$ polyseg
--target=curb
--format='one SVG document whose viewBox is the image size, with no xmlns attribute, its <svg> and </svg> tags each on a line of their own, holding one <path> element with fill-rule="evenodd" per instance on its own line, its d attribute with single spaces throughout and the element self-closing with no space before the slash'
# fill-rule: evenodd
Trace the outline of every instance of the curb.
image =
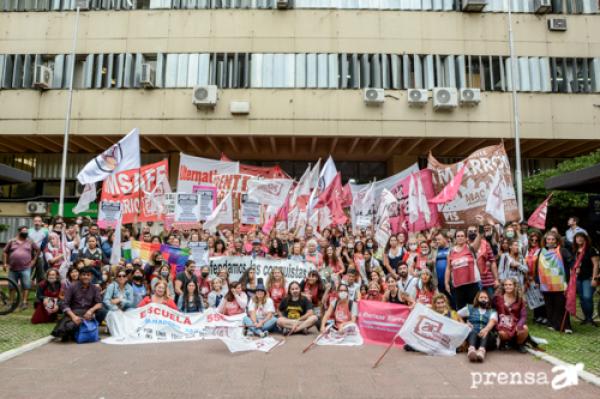
<svg viewBox="0 0 600 399">
<path fill-rule="evenodd" d="M 37 348 L 42 346 L 52 341 L 54 337 L 50 336 L 42 338 L 32 342 L 26 344 L 14 349 L 1 353 L 0 354 L 0 363 L 4 362 L 10 359 Z"/>
<path fill-rule="evenodd" d="M 572 365 L 546 353 L 538 351 L 528 348 L 526 348 L 528 352 L 536 357 L 541 359 L 553 365 L 562 365 L 560 366 L 568 365 Z M 600 377 L 587 371 L 583 370 L 578 372 L 578 376 L 583 380 L 587 382 L 596 386 L 600 387 Z"/>
</svg>

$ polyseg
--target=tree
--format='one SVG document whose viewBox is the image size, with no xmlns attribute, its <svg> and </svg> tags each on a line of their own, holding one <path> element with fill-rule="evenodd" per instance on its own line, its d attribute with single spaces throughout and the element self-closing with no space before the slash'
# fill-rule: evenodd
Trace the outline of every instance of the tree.
<svg viewBox="0 0 600 399">
<path fill-rule="evenodd" d="M 549 195 L 550 191 L 546 190 L 543 183 L 549 178 L 592 166 L 600 162 L 600 149 L 589 154 L 564 161 L 559 164 L 556 168 L 546 170 L 536 175 L 527 178 L 523 180 L 524 206 L 526 215 L 531 214 L 540 203 Z M 557 211 L 568 210 L 575 208 L 587 208 L 588 204 L 588 194 L 582 193 L 578 193 L 556 190 L 550 203 Z"/>
</svg>

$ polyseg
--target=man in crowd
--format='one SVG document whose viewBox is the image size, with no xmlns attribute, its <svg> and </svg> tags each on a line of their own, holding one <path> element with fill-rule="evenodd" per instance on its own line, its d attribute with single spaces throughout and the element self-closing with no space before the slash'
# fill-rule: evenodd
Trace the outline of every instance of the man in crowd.
<svg viewBox="0 0 600 399">
<path fill-rule="evenodd" d="M 31 286 L 31 273 L 32 269 L 36 264 L 40 256 L 41 249 L 29 238 L 29 230 L 27 226 L 19 226 L 17 236 L 9 241 L 4 248 L 3 257 L 4 270 L 8 270 L 8 277 L 20 285 L 23 292 L 23 300 L 21 306 L 22 310 L 28 308 L 28 297 Z M 12 289 L 9 294 L 11 302 L 14 298 L 15 292 Z"/>
<path fill-rule="evenodd" d="M 573 216 L 569 218 L 567 223 L 569 228 L 566 230 L 565 237 L 566 243 L 564 243 L 570 247 L 573 245 L 573 241 L 575 234 L 579 233 L 579 232 L 583 233 L 587 235 L 588 234 L 586 230 L 578 226 L 579 221 L 578 217 Z"/>
<path fill-rule="evenodd" d="M 44 227 L 44 225 L 41 216 L 38 215 L 33 218 L 33 227 L 29 229 L 28 233 L 28 237 L 34 242 L 41 251 L 32 270 L 32 279 L 39 281 L 43 280 L 44 276 L 44 259 L 42 251 L 43 251 L 48 241 L 48 229 Z"/>
</svg>

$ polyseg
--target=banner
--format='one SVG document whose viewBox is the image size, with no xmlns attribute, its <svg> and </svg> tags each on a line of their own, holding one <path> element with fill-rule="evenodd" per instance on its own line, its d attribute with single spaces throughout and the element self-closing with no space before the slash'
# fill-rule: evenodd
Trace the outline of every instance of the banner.
<svg viewBox="0 0 600 399">
<path fill-rule="evenodd" d="M 181 154 L 180 157 L 180 163 L 178 176 L 177 191 L 185 193 L 192 193 L 194 185 L 209 184 L 213 184 L 213 177 L 219 174 L 235 174 L 239 173 L 239 162 L 230 162 L 197 157 Z"/>
<path fill-rule="evenodd" d="M 211 214 L 215 208 L 217 204 L 217 191 L 216 187 L 212 186 L 205 186 L 199 185 L 193 187 L 193 192 L 197 194 L 199 199 L 199 213 L 200 221 L 206 221 Z"/>
<path fill-rule="evenodd" d="M 381 248 L 385 248 L 392 233 L 390 219 L 390 209 L 396 207 L 397 209 L 397 198 L 388 190 L 383 188 L 376 216 L 375 227 L 375 239 Z"/>
<path fill-rule="evenodd" d="M 227 347 L 231 353 L 246 351 L 255 351 L 268 352 L 281 342 L 271 337 L 262 338 L 253 340 L 245 337 L 234 338 L 224 337 L 218 337 Z"/>
<path fill-rule="evenodd" d="M 229 191 L 213 211 L 207 218 L 204 224 L 204 229 L 212 233 L 216 232 L 218 226 L 222 224 L 228 224 L 233 223 L 233 208 L 232 193 Z"/>
<path fill-rule="evenodd" d="M 121 202 L 101 201 L 99 205 L 98 212 L 98 218 L 97 223 L 100 228 L 104 229 L 111 228 L 115 229 L 121 220 Z"/>
<path fill-rule="evenodd" d="M 242 198 L 241 209 L 240 222 L 243 224 L 252 225 L 256 225 L 260 224 L 261 219 L 260 218 L 261 205 L 257 202 L 251 201 L 248 199 L 247 195 L 243 195 Z"/>
<path fill-rule="evenodd" d="M 364 341 L 360 333 L 358 325 L 354 323 L 349 323 L 343 327 L 341 331 L 338 331 L 332 328 L 331 328 L 315 343 L 318 345 L 328 345 L 351 346 L 358 346 L 363 345 Z"/>
<path fill-rule="evenodd" d="M 101 341 L 107 344 L 139 344 L 189 341 L 207 339 L 229 338 L 234 339 L 241 339 L 243 335 L 242 321 L 245 314 L 241 314 L 233 316 L 227 316 L 220 314 L 214 309 L 208 309 L 203 313 L 182 313 L 161 304 L 149 304 L 141 308 L 131 309 L 125 312 L 119 311 L 113 311 L 108 313 L 106 320 L 111 336 Z"/>
<path fill-rule="evenodd" d="M 437 209 L 437 205 L 428 203 L 428 200 L 433 198 L 435 195 L 432 182 L 432 172 L 426 168 L 414 174 L 412 174 L 399 181 L 390 191 L 396 198 L 398 202 L 396 207 L 390 213 L 390 224 L 394 233 L 401 231 L 420 231 L 439 226 L 440 220 Z M 410 213 L 409 206 L 414 203 L 417 218 L 413 221 L 410 220 Z M 411 180 L 413 183 L 413 196 L 411 199 Z"/>
<path fill-rule="evenodd" d="M 119 201 L 122 205 L 122 215 L 124 224 L 133 223 L 137 215 L 137 221 L 157 221 L 161 219 L 161 215 L 153 204 L 147 197 L 145 193 L 149 193 L 156 189 L 162 191 L 162 184 L 157 189 L 157 183 L 163 179 L 168 179 L 168 160 L 165 160 L 151 164 L 145 165 L 138 169 L 134 169 L 123 171 L 109 176 L 103 181 L 101 196 L 101 200 L 106 201 Z M 154 192 L 155 195 L 164 194 L 161 192 Z"/>
<path fill-rule="evenodd" d="M 475 220 L 475 216 L 484 213 L 493 178 L 497 170 L 501 171 L 504 181 L 502 198 L 504 199 L 505 219 L 509 221 L 518 220 L 519 216 L 515 194 L 513 186 L 509 161 L 502 142 L 498 145 L 485 147 L 469 155 L 464 161 L 449 165 L 440 163 L 430 153 L 428 159 L 428 168 L 432 170 L 433 184 L 436 193 L 441 192 L 446 185 L 451 181 L 466 162 L 467 166 L 458 194 L 455 199 L 437 208 L 442 214 L 441 221 L 444 228 L 463 228 Z"/>
<path fill-rule="evenodd" d="M 462 345 L 471 330 L 467 325 L 456 321 L 434 311 L 423 304 L 417 303 L 404 323 L 400 332 L 400 336 L 405 343 L 418 351 L 432 355 L 451 356 L 456 355 L 456 348 Z"/>
<path fill-rule="evenodd" d="M 257 176 L 272 179 L 277 178 L 288 179 L 292 178 L 284 171 L 283 171 L 279 165 L 269 166 L 270 167 L 264 166 L 245 165 L 240 163 L 239 166 L 239 172 L 243 174 L 248 174 L 253 176 Z M 232 162 L 232 160 L 223 153 L 221 155 L 221 161 L 227 161 Z"/>
<path fill-rule="evenodd" d="M 177 223 L 197 223 L 199 220 L 200 208 L 200 204 L 199 199 L 197 194 L 193 194 L 177 193 L 175 207 L 175 217 L 174 221 Z"/>
<path fill-rule="evenodd" d="M 252 178 L 247 182 L 248 188 L 248 198 L 261 204 L 271 206 L 277 208 L 281 207 L 289 194 L 293 181 L 289 179 L 264 179 Z"/>
<path fill-rule="evenodd" d="M 207 242 L 199 241 L 197 242 L 188 242 L 187 246 L 190 250 L 190 259 L 193 259 L 196 263 L 196 267 L 201 267 L 209 264 L 209 254 Z"/>
<path fill-rule="evenodd" d="M 351 204 L 351 212 L 353 228 L 356 230 L 358 228 L 369 228 L 373 223 L 375 199 L 374 192 L 374 182 L 365 188 L 359 191 L 353 196 Z"/>
<path fill-rule="evenodd" d="M 400 329 L 402 327 L 410 312 L 409 307 L 404 305 L 375 301 L 362 300 L 358 302 L 359 309 L 358 324 L 361 335 L 367 344 L 389 345 Z M 395 344 L 401 347 L 404 343 L 400 338 L 396 338 Z"/>
<path fill-rule="evenodd" d="M 393 187 L 397 185 L 399 181 L 403 180 L 411 174 L 419 172 L 419 168 L 418 163 L 415 163 L 403 171 L 382 180 L 374 182 L 374 194 L 375 198 L 380 198 L 381 193 L 384 188 L 391 191 Z M 356 195 L 356 193 L 366 188 L 371 183 L 363 184 L 349 184 L 353 195 Z"/>
<path fill-rule="evenodd" d="M 235 173 L 237 174 L 220 174 L 213 176 L 212 183 L 217 189 L 219 193 L 223 194 L 226 193 L 231 192 L 235 194 L 246 194 L 248 191 L 248 181 L 254 178 L 250 175 L 241 174 Z"/>
<path fill-rule="evenodd" d="M 252 267 L 256 270 L 256 278 L 262 278 L 266 286 L 270 272 L 276 267 L 280 268 L 288 284 L 293 281 L 299 282 L 306 278 L 310 270 L 314 270 L 315 266 L 309 262 L 284 259 L 279 259 L 253 258 L 250 256 L 226 256 L 222 257 L 213 257 L 209 259 L 210 276 L 215 276 L 221 268 L 226 268 L 229 273 L 230 281 L 238 281 L 241 277 L 245 270 Z"/>
</svg>

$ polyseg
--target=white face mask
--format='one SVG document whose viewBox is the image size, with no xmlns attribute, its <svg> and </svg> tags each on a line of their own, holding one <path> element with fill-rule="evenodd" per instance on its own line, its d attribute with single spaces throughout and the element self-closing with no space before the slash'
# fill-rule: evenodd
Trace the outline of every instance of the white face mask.
<svg viewBox="0 0 600 399">
<path fill-rule="evenodd" d="M 417 247 L 417 245 L 415 244 L 410 244 L 409 247 L 410 251 L 416 251 Z"/>
<path fill-rule="evenodd" d="M 346 300 L 348 297 L 348 293 L 344 291 L 338 293 L 338 296 L 340 300 Z"/>
</svg>

